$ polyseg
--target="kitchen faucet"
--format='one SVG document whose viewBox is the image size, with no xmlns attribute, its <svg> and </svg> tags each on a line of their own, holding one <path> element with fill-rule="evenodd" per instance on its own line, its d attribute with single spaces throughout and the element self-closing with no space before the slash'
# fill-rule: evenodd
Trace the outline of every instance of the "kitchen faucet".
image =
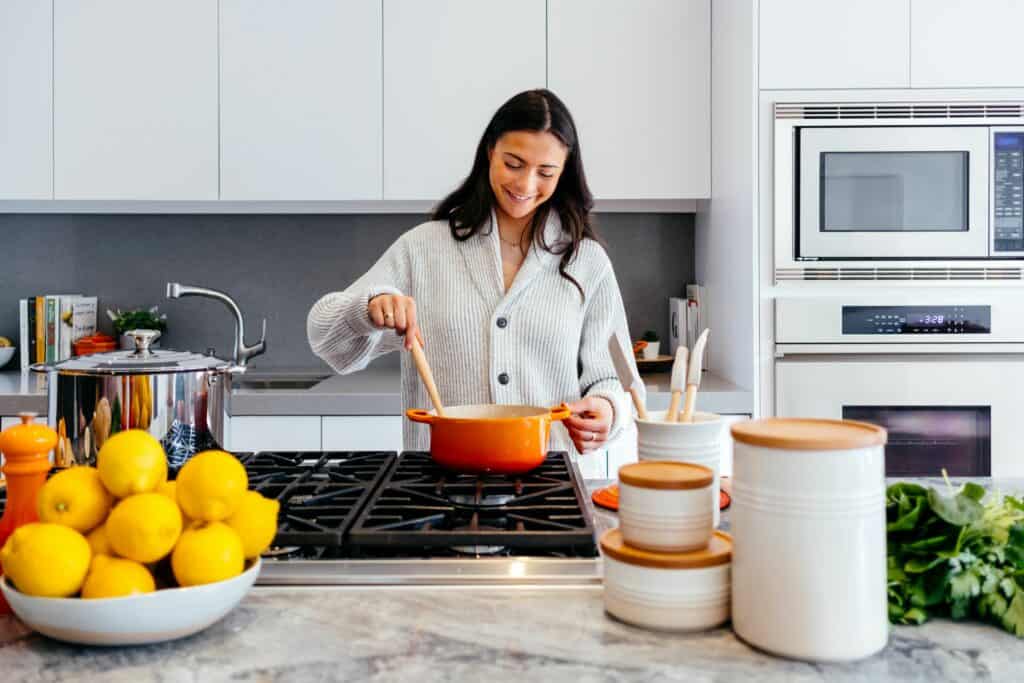
<svg viewBox="0 0 1024 683">
<path fill-rule="evenodd" d="M 216 290 L 199 287 L 182 285 L 176 282 L 167 284 L 167 298 L 176 299 L 185 296 L 202 296 L 221 301 L 231 310 L 235 318 L 234 362 L 237 367 L 245 368 L 249 359 L 265 352 L 266 348 L 266 318 L 263 319 L 261 339 L 255 345 L 246 346 L 244 342 L 244 324 L 241 312 L 235 301 L 226 293 Z"/>
</svg>

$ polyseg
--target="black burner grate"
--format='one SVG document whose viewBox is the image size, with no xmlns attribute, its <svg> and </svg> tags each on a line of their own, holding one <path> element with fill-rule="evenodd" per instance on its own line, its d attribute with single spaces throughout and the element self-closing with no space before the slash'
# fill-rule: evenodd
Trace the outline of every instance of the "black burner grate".
<svg viewBox="0 0 1024 683">
<path fill-rule="evenodd" d="M 402 455 L 349 531 L 349 542 L 357 550 L 387 548 L 400 551 L 444 549 L 462 549 L 475 554 L 506 552 L 527 554 L 539 550 L 560 550 L 579 556 L 596 556 L 593 524 L 568 455 L 563 452 L 551 452 L 541 466 L 523 475 L 459 475 L 437 467 L 426 452 L 407 452 Z"/>
<path fill-rule="evenodd" d="M 249 488 L 281 503 L 274 546 L 338 546 L 343 544 L 346 533 L 360 510 L 396 457 L 395 452 L 307 452 L 281 453 L 260 452 L 237 454 L 249 475 Z"/>
</svg>

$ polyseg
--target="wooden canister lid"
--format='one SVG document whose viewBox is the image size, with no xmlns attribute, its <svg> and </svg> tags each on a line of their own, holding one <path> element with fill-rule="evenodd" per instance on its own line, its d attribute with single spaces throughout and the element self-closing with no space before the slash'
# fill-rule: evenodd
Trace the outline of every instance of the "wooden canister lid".
<svg viewBox="0 0 1024 683">
<path fill-rule="evenodd" d="M 732 437 L 738 442 L 761 447 L 792 450 L 849 450 L 880 446 L 887 442 L 887 433 L 885 429 L 869 423 L 847 420 L 804 418 L 768 418 L 734 424 L 731 428 Z"/>
<path fill-rule="evenodd" d="M 709 468 L 698 464 L 667 461 L 643 461 L 624 465 L 619 470 L 619 479 L 621 483 L 645 489 L 678 490 L 698 489 L 710 486 L 713 480 L 713 471 Z"/>
<path fill-rule="evenodd" d="M 625 544 L 619 529 L 612 529 L 605 532 L 600 539 L 600 546 L 602 553 L 621 562 L 632 565 L 665 569 L 691 569 L 711 567 L 730 563 L 733 544 L 731 535 L 715 530 L 707 547 L 694 551 L 674 553 L 663 553 L 639 549 Z"/>
</svg>

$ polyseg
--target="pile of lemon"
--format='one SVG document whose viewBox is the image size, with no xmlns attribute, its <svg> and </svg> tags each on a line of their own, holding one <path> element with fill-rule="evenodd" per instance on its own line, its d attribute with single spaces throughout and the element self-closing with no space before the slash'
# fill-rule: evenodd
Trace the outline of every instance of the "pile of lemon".
<svg viewBox="0 0 1024 683">
<path fill-rule="evenodd" d="M 268 548 L 276 532 L 279 503 L 249 489 L 245 467 L 230 453 L 214 450 L 198 453 L 182 467 L 175 482 L 167 480 L 166 456 L 160 443 L 145 430 L 127 430 L 108 438 L 97 455 L 97 468 L 81 466 L 59 472 L 46 482 L 37 495 L 39 521 L 19 527 L 0 550 L 0 566 L 19 591 L 33 596 L 103 598 L 151 592 L 159 587 L 192 586 L 224 580 L 242 573 L 246 559 L 254 558 Z"/>
</svg>

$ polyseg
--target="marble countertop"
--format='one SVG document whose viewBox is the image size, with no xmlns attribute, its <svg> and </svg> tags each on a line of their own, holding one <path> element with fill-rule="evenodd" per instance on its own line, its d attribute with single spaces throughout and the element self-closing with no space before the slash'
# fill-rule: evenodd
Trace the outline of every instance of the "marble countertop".
<svg viewBox="0 0 1024 683">
<path fill-rule="evenodd" d="M 936 619 L 922 626 L 893 626 L 888 647 L 873 658 L 850 664 L 808 663 L 774 657 L 746 646 L 727 627 L 694 634 L 657 633 L 630 626 L 604 615 L 600 587 L 569 588 L 421 587 L 354 588 L 336 587 L 257 587 L 224 620 L 189 638 L 156 645 L 106 649 L 66 645 L 31 633 L 13 617 L 0 617 L 0 666 L 4 681 L 220 681 L 485 681 L 710 681 L 868 683 L 909 680 L 930 683 L 974 681 L 1021 681 L 1024 670 L 1024 641 L 986 624 Z M 1024 482 L 997 482 L 1004 492 L 1024 490 Z M 614 520 L 614 515 L 599 510 L 601 521 Z M 592 489 L 604 482 L 587 482 Z"/>
</svg>

